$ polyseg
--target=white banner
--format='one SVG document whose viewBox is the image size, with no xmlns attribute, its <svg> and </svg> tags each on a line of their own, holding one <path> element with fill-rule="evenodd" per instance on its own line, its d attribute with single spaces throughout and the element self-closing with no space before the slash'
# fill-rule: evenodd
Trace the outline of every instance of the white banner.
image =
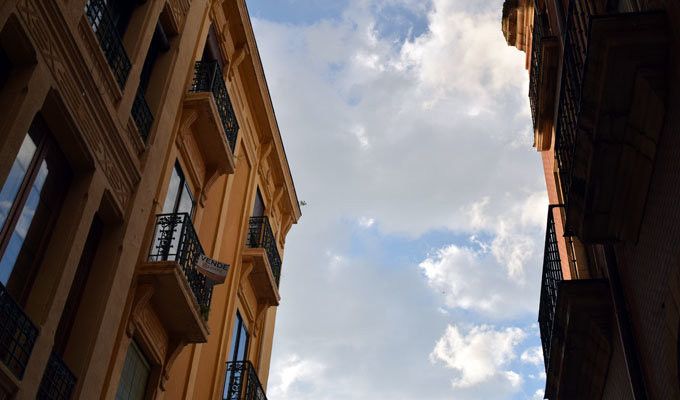
<svg viewBox="0 0 680 400">
<path fill-rule="evenodd" d="M 200 255 L 196 262 L 196 267 L 198 271 L 210 279 L 217 284 L 223 283 L 225 281 L 228 269 L 228 266 L 220 263 L 204 255 Z"/>
</svg>

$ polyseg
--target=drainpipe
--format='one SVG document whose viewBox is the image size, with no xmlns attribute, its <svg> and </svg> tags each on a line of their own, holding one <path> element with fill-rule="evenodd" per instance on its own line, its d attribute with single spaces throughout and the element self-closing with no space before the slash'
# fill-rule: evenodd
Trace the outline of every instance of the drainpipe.
<svg viewBox="0 0 680 400">
<path fill-rule="evenodd" d="M 637 347 L 627 307 L 618 269 L 617 258 L 612 244 L 605 244 L 604 247 L 606 269 L 609 279 L 609 283 L 618 329 L 619 336 L 622 346 L 629 379 L 633 394 L 635 400 L 648 400 L 645 382 L 638 355 Z"/>
</svg>

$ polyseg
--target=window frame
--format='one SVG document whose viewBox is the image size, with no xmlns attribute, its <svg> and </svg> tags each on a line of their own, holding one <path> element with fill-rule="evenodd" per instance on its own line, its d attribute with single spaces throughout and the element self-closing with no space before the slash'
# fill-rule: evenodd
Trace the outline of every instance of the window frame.
<svg viewBox="0 0 680 400">
<path fill-rule="evenodd" d="M 44 232 L 36 246 L 36 256 L 31 263 L 23 282 L 15 294 L 15 300 L 21 304 L 25 303 L 50 239 L 53 232 L 55 223 L 63 206 L 73 173 L 64 155 L 55 141 L 52 137 L 50 130 L 43 118 L 38 113 L 26 133 L 26 137 L 30 137 L 34 142 L 36 148 L 26 169 L 5 220 L 0 227 L 0 260 L 2 260 L 15 231 L 39 173 L 42 163 L 50 156 L 58 158 L 57 162 L 60 166 L 61 171 L 51 172 L 49 173 L 58 173 L 68 177 L 64 190 L 59 195 L 59 199 L 52 215 L 45 223 Z M 9 289 L 12 275 L 16 267 L 16 259 L 5 285 Z M 9 175 L 0 187 L 4 188 L 8 181 Z M 33 223 L 32 218 L 27 231 L 29 233 Z M 18 152 L 12 165 L 13 166 L 18 156 Z"/>
</svg>

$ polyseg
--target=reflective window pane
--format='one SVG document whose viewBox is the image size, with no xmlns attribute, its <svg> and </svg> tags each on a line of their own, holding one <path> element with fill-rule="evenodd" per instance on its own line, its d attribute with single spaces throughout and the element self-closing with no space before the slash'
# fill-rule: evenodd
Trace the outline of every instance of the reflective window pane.
<svg viewBox="0 0 680 400">
<path fill-rule="evenodd" d="M 31 161 L 35 154 L 37 147 L 30 135 L 26 135 L 20 149 L 7 178 L 0 192 L 0 228 L 4 225 L 22 183 L 25 178 L 26 173 Z"/>
</svg>

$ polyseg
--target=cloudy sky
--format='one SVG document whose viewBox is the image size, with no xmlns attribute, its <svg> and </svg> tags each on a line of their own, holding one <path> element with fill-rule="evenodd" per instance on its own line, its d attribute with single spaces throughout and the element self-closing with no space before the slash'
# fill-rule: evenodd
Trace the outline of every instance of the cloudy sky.
<svg viewBox="0 0 680 400">
<path fill-rule="evenodd" d="M 523 53 L 506 46 L 500 28 L 501 0 L 247 0 L 299 198 L 307 202 L 300 223 L 292 229 L 287 240 L 276 335 L 268 392 L 270 400 L 335 400 L 542 399 L 544 377 L 536 322 L 547 202 L 539 155 L 533 150 Z"/>
</svg>

